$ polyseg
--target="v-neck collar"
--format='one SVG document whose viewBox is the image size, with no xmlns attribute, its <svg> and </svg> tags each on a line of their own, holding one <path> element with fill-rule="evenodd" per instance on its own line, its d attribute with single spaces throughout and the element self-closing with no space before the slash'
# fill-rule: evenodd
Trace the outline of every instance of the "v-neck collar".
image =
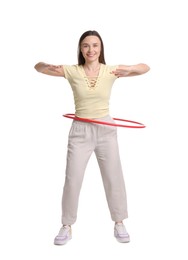
<svg viewBox="0 0 188 260">
<path fill-rule="evenodd" d="M 89 78 L 91 76 L 87 76 L 85 70 L 84 71 L 84 66 L 82 65 L 80 65 L 81 68 L 84 75 L 84 76 Z M 95 78 L 99 77 L 101 73 L 101 69 L 103 64 L 101 62 L 100 65 L 99 71 L 97 76 L 95 76 Z"/>
<path fill-rule="evenodd" d="M 81 65 L 79 66 L 81 71 L 81 73 L 84 78 L 86 82 L 88 87 L 91 89 L 96 89 L 97 85 L 98 87 L 98 82 L 102 72 L 103 66 L 102 62 L 100 65 L 99 71 L 97 76 L 93 77 L 90 78 L 95 78 L 95 83 L 93 87 L 89 79 L 90 77 L 86 75 L 86 73 L 84 69 L 83 65 Z"/>
</svg>

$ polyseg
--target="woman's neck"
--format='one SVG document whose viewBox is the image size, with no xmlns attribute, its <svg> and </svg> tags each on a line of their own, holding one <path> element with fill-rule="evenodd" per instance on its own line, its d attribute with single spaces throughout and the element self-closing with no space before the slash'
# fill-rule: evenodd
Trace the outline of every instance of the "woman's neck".
<svg viewBox="0 0 188 260">
<path fill-rule="evenodd" d="M 101 65 L 98 61 L 97 63 L 91 63 L 93 64 L 89 63 L 89 64 L 87 63 L 83 65 L 83 68 L 85 72 L 86 76 L 90 77 L 94 77 L 95 78 L 99 76 L 100 69 Z"/>
<path fill-rule="evenodd" d="M 98 71 L 100 67 L 100 63 L 98 62 L 95 62 L 91 63 L 86 63 L 83 65 L 84 69 L 90 72 L 94 72 Z"/>
</svg>

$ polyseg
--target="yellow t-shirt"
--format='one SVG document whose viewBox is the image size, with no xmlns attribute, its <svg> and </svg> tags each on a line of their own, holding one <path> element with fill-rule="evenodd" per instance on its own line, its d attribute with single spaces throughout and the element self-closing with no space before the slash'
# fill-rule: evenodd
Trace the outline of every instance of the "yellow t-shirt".
<svg viewBox="0 0 188 260">
<path fill-rule="evenodd" d="M 77 117 L 88 118 L 100 118 L 105 116 L 109 114 L 109 102 L 112 86 L 117 77 L 110 72 L 117 68 L 117 66 L 112 66 L 101 64 L 100 68 L 99 73 L 95 80 L 91 79 L 91 81 L 86 75 L 82 65 L 63 65 L 65 77 L 69 82 L 73 91 L 75 107 L 75 114 Z"/>
</svg>

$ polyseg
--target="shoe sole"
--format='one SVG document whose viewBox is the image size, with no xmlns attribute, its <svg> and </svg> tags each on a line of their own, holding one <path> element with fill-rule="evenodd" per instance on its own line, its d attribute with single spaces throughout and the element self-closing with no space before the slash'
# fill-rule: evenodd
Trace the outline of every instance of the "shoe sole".
<svg viewBox="0 0 188 260">
<path fill-rule="evenodd" d="M 59 246 L 67 244 L 72 238 L 70 238 L 64 241 L 56 241 L 55 239 L 54 244 L 55 245 Z"/>
<path fill-rule="evenodd" d="M 123 243 L 129 243 L 130 241 L 130 237 L 129 236 L 127 237 L 123 237 L 125 238 L 118 237 L 114 235 L 114 236 L 117 240 L 118 242 Z"/>
</svg>

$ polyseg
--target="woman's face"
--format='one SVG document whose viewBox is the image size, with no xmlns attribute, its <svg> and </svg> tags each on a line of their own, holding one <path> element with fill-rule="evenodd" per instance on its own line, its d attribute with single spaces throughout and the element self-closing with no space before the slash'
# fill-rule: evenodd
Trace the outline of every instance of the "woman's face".
<svg viewBox="0 0 188 260">
<path fill-rule="evenodd" d="M 96 36 L 86 36 L 81 43 L 81 51 L 86 63 L 89 62 L 89 63 L 94 61 L 98 60 L 100 55 L 101 49 L 101 44 L 100 39 Z"/>
</svg>

